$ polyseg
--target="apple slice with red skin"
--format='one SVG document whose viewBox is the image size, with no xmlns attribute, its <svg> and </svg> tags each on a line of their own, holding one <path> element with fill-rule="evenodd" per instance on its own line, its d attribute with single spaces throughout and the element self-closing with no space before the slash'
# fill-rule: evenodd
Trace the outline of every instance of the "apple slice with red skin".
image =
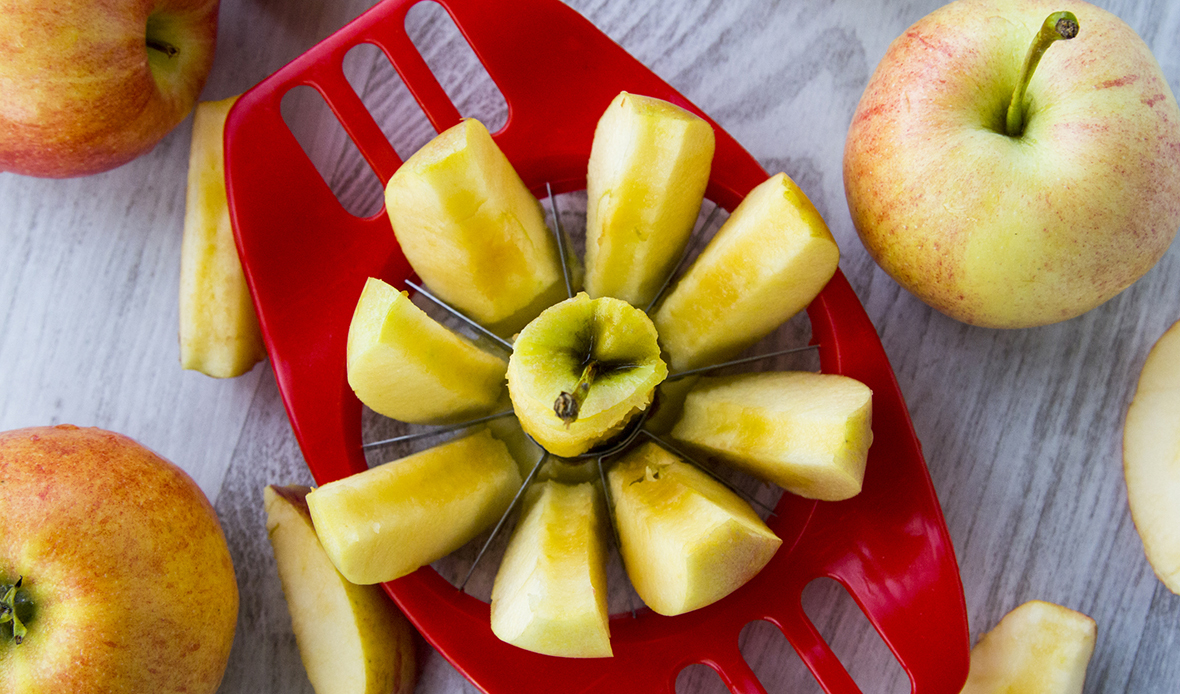
<svg viewBox="0 0 1180 694">
<path fill-rule="evenodd" d="M 1180 594 L 1180 321 L 1161 337 L 1150 352 L 1142 370 L 1135 395 L 1126 415 L 1123 446 L 1124 471 L 1131 514 L 1144 546 L 1147 557 L 1157 576 L 1172 592 Z"/>
<path fill-rule="evenodd" d="M 408 694 L 413 691 L 416 678 L 416 643 L 413 629 L 380 586 L 360 586 L 348 582 L 335 568 L 319 543 L 306 502 L 309 486 L 272 486 L 263 489 L 268 533 L 301 658 L 316 694 Z"/>
</svg>

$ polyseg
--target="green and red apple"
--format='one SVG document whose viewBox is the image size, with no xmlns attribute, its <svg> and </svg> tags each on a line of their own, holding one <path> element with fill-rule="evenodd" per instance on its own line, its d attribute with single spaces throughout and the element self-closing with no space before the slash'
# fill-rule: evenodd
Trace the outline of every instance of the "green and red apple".
<svg viewBox="0 0 1180 694">
<path fill-rule="evenodd" d="M 239 597 L 232 562 L 216 513 L 194 481 L 179 468 L 126 437 L 111 432 L 62 425 L 0 432 L 0 601 L 7 607 L 0 607 L 0 691 L 28 694 L 105 694 L 111 692 L 150 692 L 162 694 L 214 694 L 222 678 L 235 632 Z"/>
<path fill-rule="evenodd" d="M 301 658 L 316 694 L 408 694 L 413 691 L 416 679 L 416 646 L 413 628 L 380 586 L 363 586 L 350 583 L 334 567 L 318 540 L 306 502 L 310 488 L 296 485 L 278 487 L 272 485 L 264 489 L 267 529 Z"/>
<path fill-rule="evenodd" d="M 1149 561 L 1158 577 L 1172 592 L 1180 594 L 1180 323 L 1176 323 L 1157 342 L 1151 351 L 1142 370 L 1135 395 L 1127 413 L 1124 429 L 1123 454 L 1128 500 L 1133 520 L 1141 538 Z"/>
<path fill-rule="evenodd" d="M 193 109 L 212 64 L 217 27 L 218 0 L 114 0 L 102 3 L 0 0 L 0 171 L 55 178 L 88 175 L 113 168 L 149 151 Z"/>
<path fill-rule="evenodd" d="M 928 304 L 953 318 L 980 326 L 1010 328 L 1036 326 L 1069 319 L 1102 304 L 1132 284 L 1159 260 L 1180 227 L 1180 108 L 1154 56 L 1134 31 L 1114 15 L 1079 0 L 958 0 L 921 19 L 892 43 L 866 88 L 849 129 L 844 157 L 844 184 L 853 223 L 870 254 L 889 275 Z M 1054 43 L 1028 71 L 1023 68 L 1034 44 L 1040 50 L 1062 35 L 1076 37 Z M 1045 28 L 1047 17 L 1062 9 L 1076 20 L 1058 16 Z M 1023 91 L 1017 89 L 1022 74 L 1032 75 Z"/>
</svg>

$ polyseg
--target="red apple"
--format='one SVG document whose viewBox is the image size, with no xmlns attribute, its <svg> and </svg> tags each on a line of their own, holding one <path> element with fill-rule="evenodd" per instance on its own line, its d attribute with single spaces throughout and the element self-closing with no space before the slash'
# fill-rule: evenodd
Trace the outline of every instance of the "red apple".
<svg viewBox="0 0 1180 694">
<path fill-rule="evenodd" d="M 62 0 L 0 0 L 0 143 L 0 170 L 30 175 L 59 178 L 90 174 L 111 169 L 149 151 L 192 110 L 212 63 L 217 26 L 218 0 Z"/>
<path fill-rule="evenodd" d="M 60 426 L 0 432 L 0 616 L 0 691 L 27 694 L 94 694 L 113 692 L 212 694 L 219 687 L 233 639 L 239 598 L 231 559 L 215 512 L 197 485 L 184 471 L 124 436 L 97 429 Z M 19 624 L 11 620 L 14 605 Z"/>
<path fill-rule="evenodd" d="M 1077 0 L 960 0 L 930 13 L 893 42 L 867 86 L 848 132 L 843 178 L 852 219 L 868 251 L 887 273 L 928 304 L 956 319 L 976 325 L 1003 328 L 1031 327 L 1068 319 L 1096 307 L 1128 287 L 1160 259 L 1180 227 L 1180 109 L 1155 58 L 1134 31 L 1111 13 Z M 1058 11 L 1073 13 L 1072 37 L 1048 48 L 1035 71 L 1022 69 L 1035 36 L 1044 35 L 1043 47 L 1054 36 L 1042 29 L 1048 17 Z M 1032 75 L 1024 92 L 1015 90 L 1022 72 Z M 1015 95 L 1014 123 L 1007 113 Z"/>
</svg>

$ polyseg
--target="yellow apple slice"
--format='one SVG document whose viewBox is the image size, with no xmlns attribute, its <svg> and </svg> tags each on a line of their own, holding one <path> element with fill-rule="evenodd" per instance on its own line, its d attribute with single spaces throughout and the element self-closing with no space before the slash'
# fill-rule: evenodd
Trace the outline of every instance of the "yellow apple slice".
<svg viewBox="0 0 1180 694">
<path fill-rule="evenodd" d="M 488 328 L 502 334 L 513 334 L 542 310 L 565 296 L 564 278 L 555 240 L 545 223 L 542 209 L 480 121 L 468 118 L 437 136 L 408 159 L 388 182 L 385 193 L 386 206 L 398 243 L 414 270 L 437 296 Z"/>
<path fill-rule="evenodd" d="M 504 390 L 507 360 L 483 351 L 470 341 L 441 325 L 412 303 L 405 292 L 400 292 L 379 279 L 369 278 L 358 302 L 350 326 L 347 341 L 347 376 L 349 384 L 362 402 L 378 413 L 404 422 L 430 424 L 450 423 L 491 411 Z"/>
<path fill-rule="evenodd" d="M 213 377 L 228 378 L 246 373 L 266 356 L 259 325 L 238 256 L 229 215 L 224 169 L 223 136 L 225 119 L 237 96 L 219 101 L 198 103 L 194 112 L 181 257 L 179 303 L 179 337 L 182 368 L 196 370 Z"/>
<path fill-rule="evenodd" d="M 491 629 L 501 640 L 527 650 L 554 656 L 581 658 L 608 657 L 612 655 L 608 622 L 606 572 L 607 553 L 605 520 L 598 488 L 592 483 L 569 485 L 551 481 L 533 484 L 526 493 L 522 514 L 504 555 L 494 583 L 491 600 Z"/>
<path fill-rule="evenodd" d="M 1131 514 L 1144 546 L 1147 558 L 1159 578 L 1172 593 L 1180 594 L 1180 321 L 1161 337 L 1150 352 L 1142 370 L 1135 395 L 1126 415 L 1123 446 L 1124 471 Z"/>
<path fill-rule="evenodd" d="M 871 423 L 872 390 L 859 381 L 841 375 L 804 372 L 763 372 L 716 378 L 702 378 L 685 400 L 683 415 L 672 430 L 672 436 L 721 459 L 728 464 L 803 497 L 831 501 L 848 499 L 860 492 L 868 451 L 873 438 Z"/>
<path fill-rule="evenodd" d="M 1059 605 L 1040 601 L 1030 601 L 1014 609 L 1000 621 L 992 631 L 984 635 L 971 651 L 969 676 L 961 694 L 1081 694 L 1088 664 L 1094 649 L 1096 638 L 1096 624 L 1090 617 Z"/>
<path fill-rule="evenodd" d="M 408 694 L 413 691 L 416 679 L 415 640 L 413 628 L 379 586 L 361 586 L 350 583 L 336 570 L 317 539 L 305 498 L 311 488 L 294 485 L 282 487 L 269 486 L 264 489 L 264 502 L 267 515 L 267 527 L 300 656 L 316 694 Z"/>
<path fill-rule="evenodd" d="M 586 287 L 591 297 L 612 296 L 644 309 L 655 296 L 687 245 L 700 209 L 709 176 L 716 141 L 710 124 L 697 116 L 664 100 L 622 92 L 611 102 L 596 127 L 587 174 Z"/>
<path fill-rule="evenodd" d="M 473 434 L 319 487 L 307 495 L 307 501 L 320 542 L 337 569 L 351 582 L 364 585 L 394 580 L 438 559 L 460 547 L 500 518 L 511 502 L 522 481 L 516 463 L 503 443 L 493 438 L 485 428 Z"/>
<path fill-rule="evenodd" d="M 781 541 L 762 521 L 746 502 L 713 478 L 655 444 L 647 443 L 628 454 L 609 471 L 609 482 L 625 569 L 637 593 L 652 610 L 663 615 L 677 615 L 712 604 L 739 588 L 762 569 L 781 545 Z"/>
<path fill-rule="evenodd" d="M 789 177 L 779 173 L 753 189 L 733 213 L 652 316 L 674 372 L 720 362 L 733 357 L 765 336 L 810 303 L 836 272 L 840 253 L 828 228 L 808 198 Z"/>
<path fill-rule="evenodd" d="M 563 458 L 579 455 L 618 433 L 632 417 L 650 405 L 655 388 L 667 375 L 652 322 L 642 311 L 621 300 L 608 297 L 593 299 L 581 293 L 545 310 L 518 335 L 508 366 L 508 384 L 513 406 L 523 429 L 548 451 Z M 567 409 L 558 405 L 573 403 Z"/>
</svg>

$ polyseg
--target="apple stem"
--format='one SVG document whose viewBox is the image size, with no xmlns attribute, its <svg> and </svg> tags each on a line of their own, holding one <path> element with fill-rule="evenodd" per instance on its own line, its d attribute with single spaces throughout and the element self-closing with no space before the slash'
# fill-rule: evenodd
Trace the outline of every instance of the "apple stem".
<svg viewBox="0 0 1180 694">
<path fill-rule="evenodd" d="M 1058 11 L 1049 15 L 1034 38 L 1027 54 L 1007 111 L 1005 127 L 1007 136 L 1018 137 L 1024 132 L 1024 98 L 1028 84 L 1044 53 L 1053 42 L 1062 39 L 1072 39 L 1078 34 L 1079 26 L 1076 16 L 1068 11 Z"/>
<path fill-rule="evenodd" d="M 12 638 L 17 645 L 22 643 L 27 633 L 27 629 L 17 615 L 15 606 L 17 592 L 23 584 L 23 577 L 19 577 L 13 585 L 9 586 L 0 599 L 0 624 L 12 623 Z"/>
<path fill-rule="evenodd" d="M 565 423 L 567 427 L 577 419 L 580 409 L 598 372 L 599 364 L 598 360 L 590 359 L 584 367 L 581 376 L 572 391 L 564 391 L 559 395 L 554 404 L 554 410 L 558 417 Z"/>
<path fill-rule="evenodd" d="M 146 40 L 146 48 L 158 51 L 165 54 L 168 59 L 176 57 L 179 53 L 179 49 L 169 43 L 155 39 L 149 39 Z"/>
</svg>

